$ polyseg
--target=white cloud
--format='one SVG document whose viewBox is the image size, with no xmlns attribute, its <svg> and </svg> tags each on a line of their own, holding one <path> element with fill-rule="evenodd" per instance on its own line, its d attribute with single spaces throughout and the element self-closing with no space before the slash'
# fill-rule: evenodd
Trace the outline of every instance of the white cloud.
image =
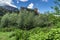
<svg viewBox="0 0 60 40">
<path fill-rule="evenodd" d="M 11 3 L 13 1 L 11 0 L 0 0 L 0 3 L 2 3 L 6 2 Z"/>
<path fill-rule="evenodd" d="M 0 0 L 0 6 L 3 5 L 8 5 L 13 7 L 17 7 L 15 5 L 11 4 L 12 2 L 12 0 Z"/>
<path fill-rule="evenodd" d="M 21 2 L 19 1 L 23 2 L 27 2 L 29 0 L 17 0 L 17 3 Z"/>
<path fill-rule="evenodd" d="M 32 9 L 34 5 L 35 4 L 31 3 L 27 6 L 27 8 Z"/>
<path fill-rule="evenodd" d="M 6 2 L 5 4 L 13 7 L 18 8 L 16 6 L 11 4 L 11 3 Z"/>
<path fill-rule="evenodd" d="M 19 1 L 25 2 L 29 1 L 27 0 L 21 0 Z"/>
<path fill-rule="evenodd" d="M 41 0 L 44 2 L 48 2 L 48 0 Z"/>
</svg>

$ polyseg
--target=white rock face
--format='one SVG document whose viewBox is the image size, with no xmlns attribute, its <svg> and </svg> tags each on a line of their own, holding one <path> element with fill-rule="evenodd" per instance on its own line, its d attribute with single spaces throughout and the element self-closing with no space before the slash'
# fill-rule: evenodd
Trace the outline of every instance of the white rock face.
<svg viewBox="0 0 60 40">
<path fill-rule="evenodd" d="M 11 0 L 0 0 L 0 4 L 2 2 L 7 2 L 11 3 L 13 1 Z"/>
</svg>

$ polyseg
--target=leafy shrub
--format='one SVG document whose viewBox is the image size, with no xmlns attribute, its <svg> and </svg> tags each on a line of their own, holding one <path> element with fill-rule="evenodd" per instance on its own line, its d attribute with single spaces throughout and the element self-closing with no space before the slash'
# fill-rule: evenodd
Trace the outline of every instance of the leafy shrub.
<svg viewBox="0 0 60 40">
<path fill-rule="evenodd" d="M 1 28 L 0 27 L 0 32 L 9 32 L 17 30 L 17 28 L 10 26 L 12 27 L 7 28 L 9 27 Z"/>
<path fill-rule="evenodd" d="M 17 24 L 16 25 L 17 17 L 18 17 L 17 14 L 7 14 L 3 16 L 1 20 L 1 27 L 7 27 L 12 26 L 16 26 Z"/>
<path fill-rule="evenodd" d="M 1 20 L 2 16 L 0 16 L 0 23 L 1 25 Z"/>
<path fill-rule="evenodd" d="M 51 25 L 55 25 L 57 23 L 57 19 L 53 14 L 49 14 L 48 16 L 48 20 Z"/>
<path fill-rule="evenodd" d="M 16 40 L 27 40 L 28 36 L 29 38 L 29 33 L 27 31 L 19 30 L 21 29 L 17 30 L 19 29 L 15 30 L 15 32 L 16 33 L 12 34 L 16 36 Z"/>
<path fill-rule="evenodd" d="M 8 19 L 6 18 L 10 17 L 8 15 L 10 14 L 7 14 L 3 16 L 1 20 L 1 27 L 7 26 L 8 25 L 7 22 Z"/>
<path fill-rule="evenodd" d="M 47 15 L 39 15 L 35 17 L 34 21 L 34 25 L 39 27 L 43 27 L 47 25 L 48 20 Z"/>
<path fill-rule="evenodd" d="M 33 12 L 29 13 L 28 11 L 23 11 L 25 12 L 21 12 L 18 14 L 14 13 L 10 14 L 8 13 L 2 17 L 1 22 L 1 27 L 4 27 L 15 26 L 22 29 L 28 29 L 33 27 L 33 22 L 34 16 Z"/>
<path fill-rule="evenodd" d="M 28 11 L 24 11 L 23 13 L 20 12 L 17 23 L 18 23 L 18 27 L 20 27 L 22 29 L 29 29 L 35 27 L 33 25 L 34 21 L 33 23 L 34 17 L 34 13 L 32 12 L 29 13 Z"/>
<path fill-rule="evenodd" d="M 30 31 L 30 35 L 29 35 L 28 40 L 60 40 L 59 36 L 60 37 L 60 28 L 57 28 L 55 29 L 55 28 L 51 28 L 50 30 L 48 29 L 49 31 L 46 30 L 46 31 L 43 31 L 44 29 L 42 28 L 42 30 L 39 28 L 37 30 L 35 29 L 34 31 L 32 30 Z M 36 30 L 36 31 L 35 31 Z"/>
<path fill-rule="evenodd" d="M 25 11 L 20 11 L 20 13 L 18 14 L 14 13 L 10 14 L 8 13 L 2 17 L 1 22 L 1 27 L 7 27 L 14 26 L 18 28 L 27 30 L 37 27 L 47 27 L 45 26 L 49 27 L 49 26 L 57 24 L 58 19 L 57 21 L 58 18 L 51 14 L 46 15 L 48 14 L 44 14 L 40 15 L 42 14 L 36 15 L 35 16 L 34 12 L 31 12 L 24 10 Z M 59 19 L 59 21 L 60 21 L 60 20 Z"/>
<path fill-rule="evenodd" d="M 34 24 L 35 26 L 42 27 L 46 27 L 47 25 L 47 27 L 57 24 L 57 17 L 56 17 L 52 14 L 42 14 L 44 15 L 39 15 L 35 17 L 34 22 L 35 20 Z"/>
</svg>

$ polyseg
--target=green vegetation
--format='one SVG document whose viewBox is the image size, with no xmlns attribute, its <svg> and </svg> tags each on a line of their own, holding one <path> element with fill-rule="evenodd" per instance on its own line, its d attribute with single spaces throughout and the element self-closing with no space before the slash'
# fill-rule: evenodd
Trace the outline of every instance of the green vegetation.
<svg viewBox="0 0 60 40">
<path fill-rule="evenodd" d="M 26 10 L 23 11 L 19 13 L 20 14 L 14 13 L 9 14 L 11 13 L 7 13 L 3 16 L 2 16 L 0 20 L 1 20 L 0 23 L 0 40 L 60 40 L 60 37 L 59 39 L 60 35 L 60 18 L 59 20 L 60 17 L 53 16 L 55 15 L 51 13 L 47 14 L 44 14 L 34 15 L 34 12 L 30 12 L 30 13 Z M 23 13 L 22 14 L 22 12 L 23 12 Z"/>
<path fill-rule="evenodd" d="M 60 16 L 55 16 L 55 14 L 49 12 L 46 14 L 41 14 L 35 15 L 35 12 L 33 11 L 21 10 L 18 14 L 13 12 L 11 13 L 8 12 L 4 14 L 6 15 L 0 16 L 0 40 L 60 40 Z M 57 11 L 59 7 L 55 8 L 57 9 L 53 9 L 55 10 L 55 13 L 59 14 L 60 12 L 60 8 L 58 13 L 58 11 Z M 54 3 L 56 3 L 59 1 L 60 3 L 60 0 L 58 0 L 58 1 Z M 54 8 L 56 7 L 52 7 Z M 58 3 L 58 5 L 59 5 L 59 4 Z"/>
<path fill-rule="evenodd" d="M 0 32 L 0 40 L 16 40 L 16 37 L 15 36 L 10 38 L 9 36 L 10 36 L 14 33 L 12 32 Z"/>
</svg>

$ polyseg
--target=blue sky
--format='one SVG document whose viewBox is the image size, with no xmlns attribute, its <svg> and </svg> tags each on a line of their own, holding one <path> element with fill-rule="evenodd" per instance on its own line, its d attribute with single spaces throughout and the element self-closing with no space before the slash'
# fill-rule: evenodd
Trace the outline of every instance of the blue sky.
<svg viewBox="0 0 60 40">
<path fill-rule="evenodd" d="M 5 3 L 7 1 L 9 3 L 9 2 L 18 7 L 19 9 L 22 5 L 23 7 L 32 8 L 30 9 L 38 8 L 39 12 L 44 13 L 42 12 L 49 11 L 53 11 L 53 9 L 50 9 L 52 8 L 50 7 L 55 5 L 53 1 L 55 0 L 12 0 L 6 1 L 8 0 L 5 0 Z M 0 0 L 1 1 L 3 0 Z"/>
<path fill-rule="evenodd" d="M 43 12 L 42 13 L 46 11 L 53 11 L 53 9 L 51 9 L 51 6 L 54 6 L 54 2 L 53 1 L 55 0 L 29 0 L 23 1 L 25 0 L 20 0 L 16 1 L 18 0 L 13 0 L 14 3 L 18 8 L 22 7 L 20 6 L 27 7 L 31 4 L 33 4 L 33 7 L 31 8 L 38 8 L 39 12 Z"/>
</svg>

